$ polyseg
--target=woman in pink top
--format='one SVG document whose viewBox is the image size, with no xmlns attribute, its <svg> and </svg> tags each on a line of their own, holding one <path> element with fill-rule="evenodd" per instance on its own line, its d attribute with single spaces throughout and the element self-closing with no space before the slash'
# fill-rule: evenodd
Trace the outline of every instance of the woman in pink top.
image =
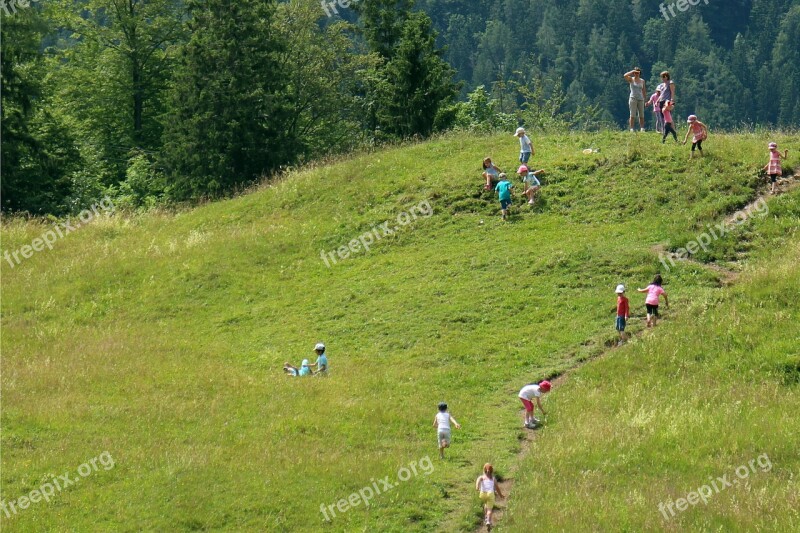
<svg viewBox="0 0 800 533">
<path fill-rule="evenodd" d="M 779 153 L 777 143 L 772 142 L 768 145 L 770 153 L 770 159 L 768 164 L 764 167 L 771 180 L 771 193 L 775 194 L 775 188 L 778 177 L 782 176 L 782 166 L 781 159 L 785 159 L 788 158 L 788 150 L 785 150 L 783 154 Z"/>
<path fill-rule="evenodd" d="M 708 136 L 708 129 L 706 125 L 699 121 L 697 115 L 690 115 L 687 120 L 689 126 L 683 144 L 686 144 L 689 134 L 693 133 L 693 141 L 690 159 L 694 156 L 695 149 L 699 149 L 701 157 L 703 156 L 702 143 Z"/>
<path fill-rule="evenodd" d="M 646 301 L 647 315 L 647 328 L 654 327 L 657 323 L 659 303 L 659 298 L 662 294 L 664 296 L 666 308 L 669 309 L 668 297 L 662 286 L 663 281 L 661 275 L 657 274 L 651 284 L 646 289 L 637 289 L 638 292 L 643 293 L 647 293 Z"/>
</svg>

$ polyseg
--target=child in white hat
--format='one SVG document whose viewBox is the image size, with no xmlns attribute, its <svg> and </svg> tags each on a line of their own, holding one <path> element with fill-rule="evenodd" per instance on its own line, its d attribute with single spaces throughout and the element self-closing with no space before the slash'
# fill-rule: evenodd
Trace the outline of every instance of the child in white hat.
<svg viewBox="0 0 800 533">
<path fill-rule="evenodd" d="M 770 177 L 771 183 L 771 193 L 774 194 L 776 183 L 779 177 L 782 176 L 782 166 L 781 159 L 785 159 L 788 158 L 788 150 L 785 150 L 783 154 L 779 152 L 777 143 L 772 142 L 768 144 L 770 158 L 769 162 L 764 168 L 764 169 Z"/>
</svg>

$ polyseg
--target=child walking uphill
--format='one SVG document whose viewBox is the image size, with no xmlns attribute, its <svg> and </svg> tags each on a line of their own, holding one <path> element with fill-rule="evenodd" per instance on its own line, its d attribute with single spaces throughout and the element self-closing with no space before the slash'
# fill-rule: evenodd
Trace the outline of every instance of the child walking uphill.
<svg viewBox="0 0 800 533">
<path fill-rule="evenodd" d="M 543 381 L 539 383 L 532 383 L 524 386 L 519 392 L 518 396 L 525 407 L 525 411 L 524 427 L 528 429 L 534 429 L 536 424 L 540 422 L 534 415 L 535 409 L 533 402 L 531 400 L 535 398 L 537 404 L 543 415 L 546 415 L 541 403 L 541 394 L 551 391 L 551 383 L 548 381 Z"/>
<path fill-rule="evenodd" d="M 447 410 L 448 408 L 447 404 L 443 402 L 438 404 L 438 412 L 435 417 L 433 425 L 437 430 L 437 439 L 440 458 L 444 460 L 444 449 L 450 447 L 451 435 L 451 421 L 457 429 L 460 429 L 460 425 L 450 414 Z"/>
<path fill-rule="evenodd" d="M 515 137 L 518 137 L 520 142 L 520 157 L 519 159 L 521 164 L 527 164 L 534 151 L 531 140 L 526 134 L 525 129 L 520 127 L 516 130 Z"/>
<path fill-rule="evenodd" d="M 504 496 L 500 490 L 495 477 L 492 464 L 488 463 L 483 466 L 483 473 L 476 481 L 476 490 L 479 491 L 479 497 L 483 503 L 484 515 L 484 522 L 490 532 L 493 525 L 492 520 L 493 510 L 495 502 L 495 495 L 503 498 Z"/>
<path fill-rule="evenodd" d="M 629 318 L 629 301 L 625 294 L 625 286 L 621 284 L 616 287 L 617 301 L 617 308 L 616 329 L 619 333 L 620 339 L 617 346 L 621 346 L 626 340 L 626 332 L 625 334 L 626 323 Z"/>
<path fill-rule="evenodd" d="M 693 134 L 693 138 L 690 158 L 691 160 L 694 156 L 695 149 L 698 149 L 702 158 L 703 156 L 702 142 L 708 137 L 708 129 L 706 125 L 699 121 L 697 115 L 690 115 L 687 120 L 689 126 L 683 144 L 685 145 L 690 134 Z"/>
<path fill-rule="evenodd" d="M 498 196 L 501 206 L 502 216 L 502 220 L 507 220 L 511 203 L 511 189 L 513 188 L 513 184 L 508 179 L 505 173 L 500 173 L 499 178 L 500 180 L 494 189 L 498 192 Z"/>
<path fill-rule="evenodd" d="M 638 292 L 643 293 L 647 293 L 646 302 L 645 300 L 647 311 L 647 327 L 650 328 L 656 326 L 659 315 L 659 299 L 662 294 L 664 296 L 666 308 L 669 309 L 668 297 L 667 294 L 662 287 L 663 280 L 660 274 L 657 274 L 650 285 L 643 289 L 637 289 Z"/>
<path fill-rule="evenodd" d="M 771 193 L 774 194 L 777 180 L 782 176 L 782 166 L 781 159 L 785 159 L 788 158 L 788 150 L 785 150 L 783 154 L 779 153 L 777 143 L 772 142 L 768 144 L 770 160 L 764 168 L 769 176 L 771 183 Z"/>
</svg>

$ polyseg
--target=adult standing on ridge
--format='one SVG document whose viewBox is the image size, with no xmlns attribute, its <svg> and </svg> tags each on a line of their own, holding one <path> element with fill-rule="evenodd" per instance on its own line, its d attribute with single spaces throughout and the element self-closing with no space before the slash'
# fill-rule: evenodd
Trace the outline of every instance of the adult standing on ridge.
<svg viewBox="0 0 800 533">
<path fill-rule="evenodd" d="M 659 107 L 662 111 L 667 101 L 675 102 L 675 83 L 671 80 L 671 76 L 668 71 L 664 71 L 660 74 L 664 88 L 661 92 L 658 103 Z"/>
<path fill-rule="evenodd" d="M 640 126 L 640 131 L 645 132 L 645 124 L 644 109 L 647 98 L 645 82 L 641 77 L 641 69 L 637 67 L 624 74 L 625 80 L 629 83 L 630 87 L 629 105 L 630 115 L 629 123 L 630 131 L 634 132 L 635 122 L 637 115 Z"/>
</svg>

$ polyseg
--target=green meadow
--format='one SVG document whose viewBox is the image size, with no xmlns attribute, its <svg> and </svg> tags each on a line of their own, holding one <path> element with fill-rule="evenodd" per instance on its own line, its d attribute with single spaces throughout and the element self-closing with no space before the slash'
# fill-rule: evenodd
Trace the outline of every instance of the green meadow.
<svg viewBox="0 0 800 533">
<path fill-rule="evenodd" d="M 14 266 L 2 260 L 2 500 L 16 501 L 67 473 L 80 481 L 0 519 L 7 531 L 473 531 L 479 524 L 481 511 L 473 485 L 485 461 L 516 480 L 500 530 L 641 531 L 796 530 L 800 527 L 798 439 L 800 398 L 800 188 L 767 199 L 766 205 L 693 257 L 664 269 L 659 250 L 678 250 L 758 197 L 766 185 L 757 170 L 766 163 L 769 139 L 791 150 L 785 169 L 800 167 L 798 134 L 710 136 L 704 159 L 688 161 L 689 147 L 660 144 L 655 134 L 601 133 L 534 136 L 536 154 L 530 166 L 547 169 L 541 199 L 532 209 L 522 203 L 519 180 L 510 222 L 501 222 L 496 196 L 482 190 L 480 162 L 488 154 L 509 176 L 515 172 L 518 143 L 510 136 L 453 135 L 308 167 L 232 199 L 180 211 L 102 216 Z M 566 372 L 565 381 L 544 399 L 549 418 L 524 455 L 520 386 Z M 771 462 L 768 472 L 757 464 L 747 478 L 672 516 L 659 511 L 659 503 L 673 501 L 765 454 Z M 655 331 L 644 331 L 644 298 L 633 290 L 647 285 L 658 271 L 663 275 L 671 306 Z M 615 287 L 620 282 L 629 287 L 635 340 L 614 350 Z M 16 251 L 50 229 L 51 223 L 10 219 L 2 227 L 2 250 Z M 326 378 L 288 378 L 281 365 L 311 359 L 315 342 L 325 341 L 332 373 Z M 442 400 L 462 426 L 444 460 L 438 458 L 433 418 Z M 107 452 L 114 462 L 82 477 L 81 465 Z M 369 233 L 375 241 L 343 258 L 335 251 Z M 352 496 L 367 487 L 375 492 L 368 504 Z"/>
</svg>

